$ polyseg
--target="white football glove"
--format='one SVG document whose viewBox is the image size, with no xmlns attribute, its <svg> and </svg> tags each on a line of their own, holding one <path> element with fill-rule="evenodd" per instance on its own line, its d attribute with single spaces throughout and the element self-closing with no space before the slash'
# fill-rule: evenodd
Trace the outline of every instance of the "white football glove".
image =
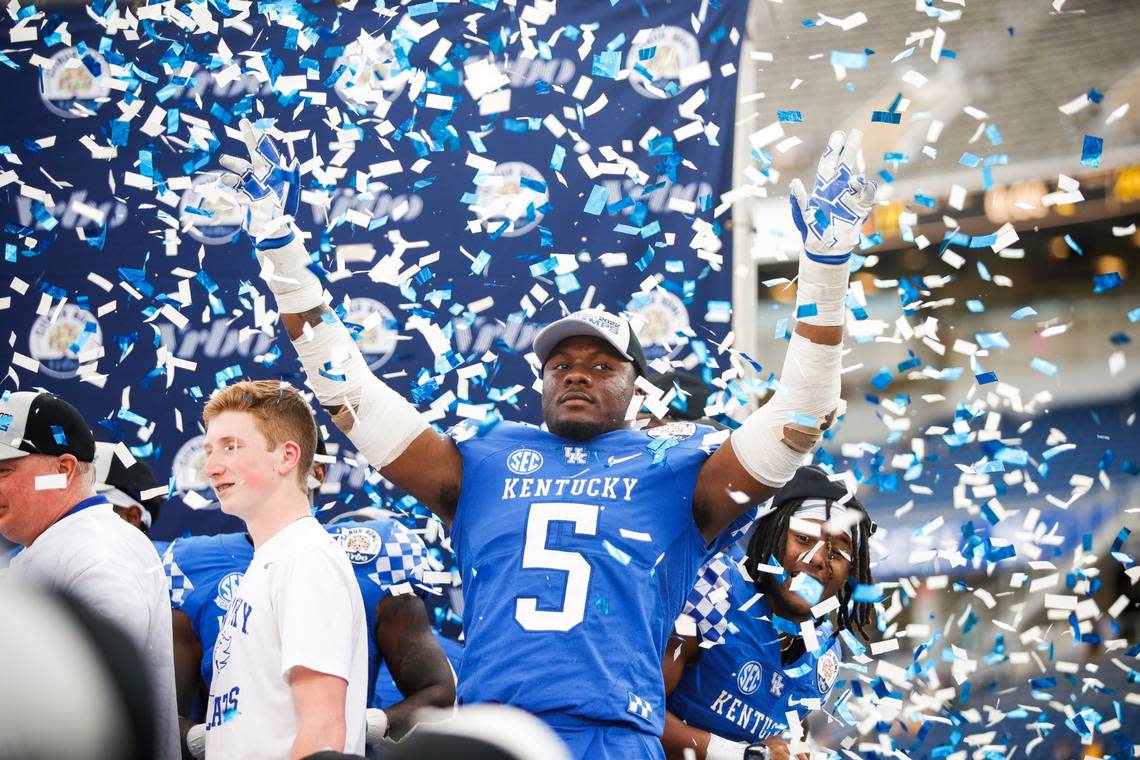
<svg viewBox="0 0 1140 760">
<path fill-rule="evenodd" d="M 306 250 L 292 220 L 299 205 L 299 174 L 296 161 L 286 164 L 280 151 L 267 134 L 258 130 L 246 119 L 241 119 L 240 130 L 249 156 L 248 160 L 229 155 L 220 156 L 220 163 L 228 170 L 219 181 L 228 188 L 234 202 L 243 208 L 243 227 L 253 240 L 258 260 L 262 268 L 261 277 L 265 279 L 274 295 L 280 311 L 284 313 L 300 313 L 323 304 L 323 286 L 320 278 L 326 273 Z"/>
<path fill-rule="evenodd" d="M 267 134 L 256 129 L 248 119 L 243 118 L 240 123 L 241 134 L 248 154 L 248 160 L 231 155 L 223 155 L 218 160 L 227 171 L 221 178 L 222 183 L 233 189 L 245 211 L 244 228 L 258 247 L 275 248 L 285 244 L 294 234 L 290 223 L 298 208 L 300 191 L 298 164 L 295 160 L 287 164 L 276 144 Z"/>
<path fill-rule="evenodd" d="M 862 133 L 854 129 L 847 135 L 842 131 L 833 132 L 819 163 L 813 191 L 809 197 L 800 179 L 790 182 L 790 197 L 793 220 L 801 235 L 807 256 L 814 261 L 831 264 L 844 264 L 860 240 L 860 232 L 873 204 L 876 191 L 876 183 L 859 174 L 854 174 L 852 168 L 861 143 Z"/>
</svg>

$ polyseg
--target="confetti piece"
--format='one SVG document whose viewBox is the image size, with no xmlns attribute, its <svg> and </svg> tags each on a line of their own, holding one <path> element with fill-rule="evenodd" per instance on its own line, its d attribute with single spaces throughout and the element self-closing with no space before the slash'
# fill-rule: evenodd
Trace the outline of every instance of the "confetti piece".
<svg viewBox="0 0 1140 760">
<path fill-rule="evenodd" d="M 879 111 L 873 111 L 871 117 L 871 123 L 900 124 L 902 114 L 897 112 Z"/>
<path fill-rule="evenodd" d="M 1103 150 L 1103 138 L 1088 135 L 1084 135 L 1081 156 L 1081 164 L 1090 168 L 1099 169 L 1101 165 L 1101 158 Z"/>
</svg>

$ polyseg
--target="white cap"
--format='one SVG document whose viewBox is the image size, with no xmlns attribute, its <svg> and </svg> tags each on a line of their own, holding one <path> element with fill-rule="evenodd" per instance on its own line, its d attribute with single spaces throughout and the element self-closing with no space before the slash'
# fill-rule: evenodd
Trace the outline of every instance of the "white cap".
<svg viewBox="0 0 1140 760">
<path fill-rule="evenodd" d="M 544 327 L 534 338 L 533 349 L 542 367 L 559 342 L 567 338 L 578 336 L 588 336 L 600 338 L 610 344 L 627 360 L 633 363 L 644 377 L 648 375 L 648 365 L 642 348 L 628 321 L 624 318 L 599 309 L 587 309 L 572 313 Z"/>
</svg>

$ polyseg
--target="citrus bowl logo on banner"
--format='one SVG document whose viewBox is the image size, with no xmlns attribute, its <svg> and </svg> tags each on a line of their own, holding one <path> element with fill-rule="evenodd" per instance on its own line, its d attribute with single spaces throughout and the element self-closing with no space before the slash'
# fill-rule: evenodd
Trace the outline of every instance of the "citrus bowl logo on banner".
<svg viewBox="0 0 1140 760">
<path fill-rule="evenodd" d="M 749 661 L 742 666 L 738 674 L 737 685 L 739 691 L 743 694 L 750 695 L 757 690 L 762 681 L 763 675 L 763 667 L 756 661 Z"/>
<path fill-rule="evenodd" d="M 353 297 L 346 310 L 344 321 L 365 327 L 364 331 L 358 335 L 357 343 L 370 369 L 377 370 L 391 358 L 396 347 L 398 334 L 397 329 L 398 324 L 392 312 L 382 303 L 374 299 L 362 297 Z M 378 313 L 379 320 L 371 316 Z"/>
<path fill-rule="evenodd" d="M 33 324 L 29 334 L 29 347 L 32 358 L 38 360 L 45 374 L 56 378 L 65 379 L 74 378 L 78 373 L 80 352 L 102 347 L 101 327 L 92 314 L 76 305 L 67 303 L 51 319 L 52 313 L 38 317 Z"/>
<path fill-rule="evenodd" d="M 627 56 L 626 67 L 630 72 L 628 79 L 634 90 L 646 98 L 667 99 L 681 92 L 679 79 L 681 71 L 701 61 L 698 39 L 686 29 L 673 26 L 663 26 L 637 34 Z M 640 60 L 640 51 L 655 47 L 653 55 L 645 60 Z M 641 70 L 648 72 L 651 81 Z M 670 84 L 677 88 L 671 92 Z"/>
<path fill-rule="evenodd" d="M 103 104 L 108 102 L 111 90 L 108 85 L 108 64 L 100 53 L 90 49 L 81 55 L 75 47 L 58 51 L 40 71 L 39 82 L 40 95 L 46 107 L 55 114 L 65 118 L 82 118 L 93 114 Z"/>
<path fill-rule="evenodd" d="M 498 164 L 492 173 L 478 178 L 478 187 L 475 201 L 470 208 L 484 225 L 486 233 L 496 233 L 506 221 L 509 226 L 501 233 L 501 237 L 514 237 L 522 235 L 531 230 L 542 220 L 544 213 L 538 209 L 548 202 L 549 196 L 543 175 L 528 163 L 513 161 Z M 533 218 L 527 222 L 528 208 L 533 204 L 534 209 Z M 525 182 L 541 183 L 543 190 L 537 190 L 533 184 L 529 185 Z"/>
<path fill-rule="evenodd" d="M 351 106 L 371 109 L 384 102 L 391 103 L 398 97 L 411 77 L 411 70 L 402 70 L 396 58 L 394 45 L 383 37 L 373 39 L 362 33 L 358 39 L 346 47 L 344 52 L 334 64 L 333 71 L 338 73 L 333 85 L 335 92 L 346 103 Z"/>
<path fill-rule="evenodd" d="M 204 474 L 204 468 L 206 461 L 206 454 L 204 448 L 204 435 L 198 435 L 188 440 L 180 447 L 173 460 L 172 469 L 177 487 L 181 492 L 195 491 L 200 492 L 209 490 L 209 483 Z"/>
<path fill-rule="evenodd" d="M 190 189 L 183 193 L 179 208 L 179 220 L 181 225 L 195 240 L 208 245 L 230 244 L 242 226 L 243 212 L 235 199 L 225 197 L 225 191 L 218 184 L 221 172 L 206 172 L 195 178 Z"/>
<path fill-rule="evenodd" d="M 648 296 L 638 295 L 628 304 L 628 311 L 641 317 L 645 322 L 638 334 L 647 358 L 651 360 L 664 356 L 673 357 L 683 345 L 675 333 L 689 328 L 690 324 L 688 312 L 682 300 L 673 293 L 660 289 L 654 289 Z"/>
</svg>

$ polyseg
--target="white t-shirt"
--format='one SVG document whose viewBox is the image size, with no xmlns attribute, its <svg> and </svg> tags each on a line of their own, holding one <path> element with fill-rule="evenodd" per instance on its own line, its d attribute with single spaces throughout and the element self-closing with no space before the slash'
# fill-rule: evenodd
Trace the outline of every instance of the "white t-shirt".
<svg viewBox="0 0 1140 760">
<path fill-rule="evenodd" d="M 11 561 L 9 577 L 68 592 L 121 627 L 139 650 L 148 669 L 154 692 L 152 699 L 156 726 L 156 759 L 179 760 L 180 756 L 174 674 L 171 614 L 166 576 L 155 548 L 142 532 L 119 517 L 109 503 L 100 503 L 65 517 L 52 525 Z"/>
<path fill-rule="evenodd" d="M 289 525 L 258 548 L 237 589 L 220 628 L 214 650 L 213 675 L 207 709 L 206 753 L 208 758 L 286 759 L 296 737 L 298 726 L 288 676 L 290 669 L 299 666 L 345 679 L 348 683 L 345 704 L 346 746 L 332 749 L 363 755 L 365 743 L 365 708 L 367 701 L 367 634 L 363 604 L 351 565 L 343 550 L 313 517 L 304 517 Z"/>
</svg>

